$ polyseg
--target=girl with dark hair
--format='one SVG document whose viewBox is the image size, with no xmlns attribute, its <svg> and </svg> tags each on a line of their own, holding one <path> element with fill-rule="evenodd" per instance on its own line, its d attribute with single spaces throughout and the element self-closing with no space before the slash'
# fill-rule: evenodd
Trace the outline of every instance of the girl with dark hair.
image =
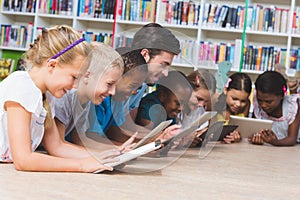
<svg viewBox="0 0 300 200">
<path fill-rule="evenodd" d="M 252 89 L 252 83 L 250 78 L 247 74 L 243 73 L 233 73 L 229 78 L 226 85 L 225 85 L 223 93 L 219 96 L 214 108 L 218 113 L 217 118 L 218 121 L 225 121 L 227 125 L 230 115 L 234 115 L 243 117 L 247 117 L 249 113 L 250 103 L 249 97 L 251 93 Z M 242 139 L 241 138 L 238 132 L 234 131 L 225 138 L 224 141 L 225 143 L 238 142 Z"/>
<path fill-rule="evenodd" d="M 299 127 L 300 123 L 300 111 L 299 107 L 300 101 L 299 94 L 286 95 L 287 91 L 287 87 L 286 80 L 283 75 L 278 72 L 272 71 L 267 71 L 260 75 L 259 75 L 255 83 L 256 92 L 254 100 L 254 117 L 261 119 L 268 119 L 273 121 L 272 130 L 267 129 L 259 132 L 248 138 L 248 142 L 255 144 L 262 144 L 265 142 L 271 144 L 275 146 L 292 146 L 296 144 L 296 142 L 300 142 L 300 131 Z"/>
</svg>

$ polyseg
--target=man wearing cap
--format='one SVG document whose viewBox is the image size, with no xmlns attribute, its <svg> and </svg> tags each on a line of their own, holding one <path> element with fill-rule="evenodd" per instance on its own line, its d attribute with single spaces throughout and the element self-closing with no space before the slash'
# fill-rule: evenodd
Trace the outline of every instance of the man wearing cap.
<svg viewBox="0 0 300 200">
<path fill-rule="evenodd" d="M 152 86 L 157 83 L 160 78 L 168 76 L 168 71 L 171 64 L 175 55 L 178 55 L 180 52 L 180 47 L 179 40 L 173 35 L 171 31 L 167 29 L 156 23 L 149 23 L 137 31 L 134 36 L 131 44 L 131 48 L 135 50 L 139 50 L 144 58 L 148 65 L 148 73 L 144 83 L 136 92 L 136 93 L 130 96 L 129 101 L 129 113 L 124 113 L 127 114 L 126 121 L 121 127 L 117 126 L 112 126 L 107 130 L 106 135 L 111 139 L 115 141 L 123 142 L 128 139 L 128 135 L 124 135 L 124 130 L 137 131 L 140 133 L 146 131 L 134 123 L 138 107 L 141 100 L 145 93 L 148 86 Z M 143 137 L 143 134 L 138 134 L 142 137 Z M 176 129 L 179 127 L 174 127 L 172 128 Z"/>
<path fill-rule="evenodd" d="M 146 61 L 148 65 L 148 75 L 145 81 L 146 84 L 140 89 L 139 93 L 135 94 L 130 97 L 130 104 L 131 116 L 135 119 L 136 114 L 135 110 L 138 106 L 140 101 L 146 90 L 146 85 L 153 86 L 160 78 L 164 76 L 168 76 L 168 71 L 171 64 L 175 55 L 178 55 L 180 52 L 180 45 L 178 39 L 167 29 L 155 23 L 151 23 L 142 27 L 134 36 L 132 42 L 132 49 L 139 49 L 141 53 Z"/>
</svg>

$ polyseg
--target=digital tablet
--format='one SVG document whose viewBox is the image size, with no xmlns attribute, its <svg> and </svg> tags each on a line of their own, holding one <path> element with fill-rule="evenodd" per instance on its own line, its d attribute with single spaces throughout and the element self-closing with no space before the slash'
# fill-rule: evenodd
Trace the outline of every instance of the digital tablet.
<svg viewBox="0 0 300 200">
<path fill-rule="evenodd" d="M 178 134 L 173 137 L 172 137 L 165 141 L 163 141 L 163 144 L 166 145 L 170 143 L 171 142 L 175 141 L 184 137 L 192 133 L 197 130 L 199 126 L 200 126 L 212 118 L 218 113 L 214 111 L 208 111 L 203 114 L 198 116 L 194 121 L 192 121 L 188 127 L 184 127 Z"/>
<path fill-rule="evenodd" d="M 172 123 L 172 120 L 167 120 L 169 121 L 164 121 L 162 122 L 152 130 L 144 137 L 138 142 L 134 145 L 133 149 L 137 148 L 146 144 L 156 137 L 157 135 L 161 133 L 161 131 L 165 129 L 167 127 Z"/>
<path fill-rule="evenodd" d="M 204 133 L 199 136 L 203 141 L 206 137 L 207 138 L 211 141 L 223 141 L 226 136 L 232 132 L 237 129 L 238 125 L 224 125 L 224 121 L 218 121 L 211 125 Z"/>
<path fill-rule="evenodd" d="M 120 160 L 116 162 L 108 163 L 104 164 L 104 165 L 112 167 L 115 167 L 119 165 L 127 162 L 134 159 L 151 152 L 160 148 L 161 148 L 161 144 L 160 140 L 156 140 L 158 141 L 152 142 L 150 143 L 125 153 L 118 156 L 116 157 Z M 102 168 L 101 170 L 97 170 L 92 173 L 99 173 L 103 171 Z"/>
<path fill-rule="evenodd" d="M 256 119 L 254 118 L 241 117 L 233 116 L 231 114 L 229 121 L 229 125 L 238 125 L 237 132 L 238 130 L 242 138 L 247 138 L 253 134 L 254 133 L 259 132 L 263 129 L 272 129 L 273 120 Z"/>
<path fill-rule="evenodd" d="M 197 129 L 203 125 L 203 124 L 207 122 L 217 114 L 217 112 L 215 111 L 208 111 L 204 112 L 201 116 L 200 114 L 196 119 L 191 122 L 190 126 L 197 126 Z"/>
</svg>

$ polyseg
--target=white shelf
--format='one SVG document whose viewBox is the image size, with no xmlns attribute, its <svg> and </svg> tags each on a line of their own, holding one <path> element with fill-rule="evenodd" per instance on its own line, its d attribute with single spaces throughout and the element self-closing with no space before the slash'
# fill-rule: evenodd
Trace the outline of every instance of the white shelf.
<svg viewBox="0 0 300 200">
<path fill-rule="evenodd" d="M 10 50 L 23 52 L 27 50 L 26 48 L 12 47 L 0 46 L 0 49 L 5 50 Z"/>
<path fill-rule="evenodd" d="M 88 21 L 95 22 L 109 23 L 113 23 L 115 21 L 112 19 L 108 19 L 98 18 L 84 17 L 76 17 L 76 19 L 81 21 L 85 21 L 90 22 Z"/>
<path fill-rule="evenodd" d="M 171 66 L 174 67 L 182 67 L 193 68 L 197 66 L 192 66 L 194 65 L 186 63 L 182 63 L 174 61 Z"/>
<path fill-rule="evenodd" d="M 134 25 L 141 26 L 145 25 L 151 22 L 137 21 L 123 20 L 116 20 L 117 23 L 122 24 Z"/>
<path fill-rule="evenodd" d="M 251 70 L 242 69 L 243 74 L 244 73 L 258 75 L 262 73 L 263 73 L 263 71 Z M 239 72 L 239 69 L 234 68 L 232 69 L 230 70 L 234 72 Z"/>
<path fill-rule="evenodd" d="M 217 71 L 218 70 L 217 65 L 216 63 L 215 66 L 201 65 L 196 66 L 197 69 L 204 69 Z"/>
<path fill-rule="evenodd" d="M 222 32 L 227 32 L 232 33 L 230 32 L 235 33 L 242 33 L 243 31 L 239 29 L 221 28 L 223 27 L 211 27 L 205 26 L 200 29 L 203 31 L 207 31 Z"/>
<path fill-rule="evenodd" d="M 35 13 L 24 12 L 20 12 L 8 11 L 1 11 L 1 14 L 8 15 L 24 16 L 33 16 L 34 18 L 35 14 Z"/>
<path fill-rule="evenodd" d="M 196 32 L 199 28 L 198 26 L 186 25 L 172 24 L 164 23 L 160 23 L 161 25 L 167 28 L 171 28 L 182 29 L 189 29 L 196 30 Z"/>
<path fill-rule="evenodd" d="M 280 37 L 287 37 L 290 35 L 287 33 L 282 33 L 270 32 L 260 31 L 246 30 L 247 35 L 248 34 L 259 35 L 265 36 Z"/>
<path fill-rule="evenodd" d="M 61 19 L 73 19 L 73 16 L 68 15 L 64 15 L 50 14 L 46 14 L 41 13 L 37 14 L 39 16 L 37 17 L 49 18 L 53 18 L 56 19 L 54 18 Z"/>
<path fill-rule="evenodd" d="M 296 38 L 300 38 L 300 33 L 296 34 L 292 34 L 291 37 Z"/>
</svg>

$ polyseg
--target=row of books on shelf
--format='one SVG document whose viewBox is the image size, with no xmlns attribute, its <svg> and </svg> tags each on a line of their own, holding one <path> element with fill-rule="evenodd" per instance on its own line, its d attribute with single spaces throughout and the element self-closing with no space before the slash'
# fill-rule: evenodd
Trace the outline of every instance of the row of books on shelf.
<svg viewBox="0 0 300 200">
<path fill-rule="evenodd" d="M 196 41 L 194 40 L 180 40 L 181 53 L 174 57 L 174 62 L 177 63 L 187 63 L 191 65 L 196 66 L 197 64 L 197 59 L 198 61 L 197 54 L 197 50 L 198 46 Z"/>
<path fill-rule="evenodd" d="M 212 63 L 217 64 L 224 61 L 229 61 L 233 64 L 233 68 L 239 69 L 241 58 L 241 50 L 244 50 L 243 54 L 243 58 L 242 69 L 259 71 L 274 70 L 274 65 L 278 63 L 285 66 L 288 62 L 290 69 L 300 70 L 300 48 L 290 50 L 290 56 L 288 59 L 287 53 L 287 49 L 283 48 L 277 48 L 273 46 L 257 46 L 249 45 L 243 48 L 241 40 L 236 40 L 234 44 L 230 43 L 217 43 L 207 42 L 201 41 L 199 47 L 198 62 L 201 63 Z"/>
<path fill-rule="evenodd" d="M 73 0 L 40 0 L 39 5 L 39 13 L 49 14 L 66 15 L 71 16 L 73 11 Z"/>
<path fill-rule="evenodd" d="M 114 6 L 117 0 L 78 0 L 78 16 L 86 17 L 101 18 L 113 19 L 114 13 Z M 71 16 L 73 15 L 73 0 L 40 0 L 38 5 L 38 9 L 39 13 L 48 14 L 53 14 Z M 3 10 L 5 11 L 20 12 L 24 12 L 35 13 L 36 9 L 36 4 L 37 0 L 4 0 L 3 5 Z"/>
<path fill-rule="evenodd" d="M 234 58 L 238 55 L 235 55 L 236 50 L 235 48 L 235 44 L 227 43 L 229 44 L 223 43 L 214 43 L 205 41 L 201 41 L 199 45 L 198 62 L 209 61 L 211 61 L 216 64 L 225 61 L 229 61 L 232 63 L 234 62 Z"/>
<path fill-rule="evenodd" d="M 117 12 L 117 19 L 135 21 L 154 22 L 155 20 L 156 4 L 156 0 L 120 0 L 118 5 Z"/>
<path fill-rule="evenodd" d="M 244 55 L 242 69 L 251 70 L 263 71 L 267 71 L 274 70 L 274 67 L 275 63 L 279 63 L 283 64 L 285 59 L 284 56 L 286 56 L 287 55 L 282 52 L 277 50 L 272 46 L 268 47 L 257 47 L 250 45 L 244 48 Z"/>
<path fill-rule="evenodd" d="M 30 43 L 32 43 L 34 38 L 43 30 L 43 27 L 36 27 L 36 33 L 35 37 L 33 34 L 34 30 L 33 25 L 30 21 L 27 26 L 21 25 L 1 24 L 0 41 L 0 46 L 2 46 L 14 48 L 14 47 L 19 48 L 28 48 Z M 90 31 L 79 31 L 88 42 L 95 41 L 103 42 L 104 43 L 112 45 L 112 33 L 97 33 Z"/>
<path fill-rule="evenodd" d="M 263 6 L 258 4 L 258 5 L 253 6 L 249 6 L 248 10 L 247 21 L 247 29 L 250 30 L 262 31 L 273 32 L 278 32 L 285 33 L 288 31 L 289 21 L 290 10 L 288 9 L 280 8 L 273 6 L 264 8 Z"/>
<path fill-rule="evenodd" d="M 114 41 L 115 47 L 115 48 L 122 47 L 131 47 L 132 37 L 128 37 L 125 35 L 115 35 Z"/>
<path fill-rule="evenodd" d="M 112 19 L 114 18 L 114 6 L 116 2 L 116 0 L 79 0 L 78 3 L 78 16 L 85 17 L 97 18 Z"/>
<path fill-rule="evenodd" d="M 280 64 L 284 66 L 288 63 L 289 69 L 294 69 L 292 70 L 299 71 L 300 69 L 300 48 L 296 49 L 290 49 L 290 56 L 287 56 L 287 49 L 285 48 L 277 48 L 273 46 L 265 47 L 267 46 L 257 46 L 249 45 L 246 47 L 244 47 L 244 53 L 243 64 L 242 69 L 253 70 L 263 71 L 270 70 L 274 70 L 274 65 L 276 64 Z"/>
<path fill-rule="evenodd" d="M 27 26 L 19 25 L 1 24 L 0 40 L 0 44 L 1 46 L 10 47 L 24 48 L 28 48 L 30 43 L 33 41 L 33 27 L 32 23 L 28 23 L 28 25 Z"/>
<path fill-rule="evenodd" d="M 229 28 L 242 29 L 244 24 L 245 7 L 241 6 L 234 7 L 230 7 L 227 5 L 219 5 L 215 4 L 205 3 L 204 12 L 202 22 L 203 20 L 203 26 L 214 27 L 224 27 Z"/>
<path fill-rule="evenodd" d="M 89 43 L 93 41 L 96 41 L 111 45 L 112 45 L 112 34 L 110 33 L 96 33 L 89 31 L 86 31 L 82 32 L 83 39 L 84 37 L 85 39 L 88 43 Z"/>
<path fill-rule="evenodd" d="M 160 4 L 159 12 L 158 21 L 170 24 L 174 24 L 187 25 L 191 26 L 194 25 L 198 25 L 199 21 L 200 11 L 200 3 L 191 1 L 162 1 Z"/>
<path fill-rule="evenodd" d="M 6 11 L 23 12 L 25 12 L 34 13 L 35 11 L 37 0 L 4 0 L 3 3 L 3 10 Z"/>
<path fill-rule="evenodd" d="M 258 4 L 248 7 L 247 15 L 245 19 L 246 10 L 245 6 L 234 6 L 230 7 L 227 5 L 220 5 L 213 3 L 205 3 L 204 13 L 203 18 L 203 25 L 210 27 L 221 27 L 239 29 L 243 29 L 244 25 L 244 21 L 246 18 L 246 29 L 249 30 L 259 31 L 276 32 L 286 33 L 288 29 L 286 28 L 289 26 L 288 21 L 290 10 L 288 9 L 278 8 L 274 6 L 268 7 L 264 7 Z"/>
</svg>

